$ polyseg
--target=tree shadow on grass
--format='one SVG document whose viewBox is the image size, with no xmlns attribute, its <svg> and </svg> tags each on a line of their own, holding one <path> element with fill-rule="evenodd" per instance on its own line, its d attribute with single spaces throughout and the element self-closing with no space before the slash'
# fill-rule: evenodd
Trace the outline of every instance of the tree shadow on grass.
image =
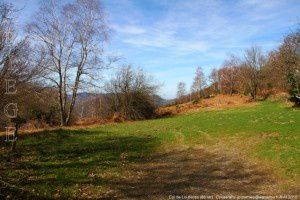
<svg viewBox="0 0 300 200">
<path fill-rule="evenodd" d="M 21 188 L 31 189 L 35 189 L 32 195 L 43 197 L 53 197 L 55 192 L 64 197 L 74 197 L 74 193 L 73 188 L 68 191 L 68 187 L 79 187 L 84 184 L 108 185 L 106 179 L 94 179 L 94 173 L 100 174 L 110 169 L 118 170 L 126 163 L 134 163 L 141 160 L 152 152 L 157 145 L 157 140 L 153 137 L 145 135 L 137 136 L 122 136 L 107 132 L 78 130 L 57 130 L 55 131 L 48 131 L 28 136 L 22 136 L 19 141 L 18 147 L 16 153 L 5 154 L 1 154 L 1 159 L 5 161 L 1 167 L 4 173 L 1 175 Z M 15 196 L 18 193 L 12 194 L 7 190 L 1 190 L 7 195 Z M 60 191 L 65 189 L 65 194 L 59 194 Z"/>
<path fill-rule="evenodd" d="M 241 161 L 224 154 L 210 152 L 204 149 L 173 150 L 167 153 L 153 154 L 158 144 L 158 140 L 154 137 L 145 135 L 135 136 L 122 136 L 107 132 L 76 130 L 61 130 L 50 132 L 46 132 L 25 138 L 20 144 L 16 156 L 7 160 L 6 167 L 10 167 L 10 171 L 18 172 L 16 176 L 11 176 L 10 179 L 22 174 L 22 179 L 13 182 L 22 188 L 36 189 L 29 194 L 35 198 L 83 198 L 104 199 L 168 199 L 170 195 L 209 195 L 214 194 L 247 195 L 264 194 L 266 188 L 274 183 L 267 172 L 263 171 L 255 164 L 247 165 Z M 23 197 L 14 192 L 16 198 Z"/>
<path fill-rule="evenodd" d="M 262 171 L 257 165 L 247 166 L 241 162 L 225 156 L 212 153 L 202 150 L 197 150 L 191 149 L 183 151 L 173 151 L 169 153 L 159 155 L 149 160 L 134 165 L 129 173 L 134 175 L 128 175 L 118 182 L 111 183 L 111 185 L 115 185 L 119 191 L 121 198 L 130 199 L 168 199 L 170 195 L 214 195 L 218 194 L 235 195 L 250 195 L 263 194 L 270 191 L 263 191 L 275 182 L 269 176 L 267 172 Z"/>
</svg>

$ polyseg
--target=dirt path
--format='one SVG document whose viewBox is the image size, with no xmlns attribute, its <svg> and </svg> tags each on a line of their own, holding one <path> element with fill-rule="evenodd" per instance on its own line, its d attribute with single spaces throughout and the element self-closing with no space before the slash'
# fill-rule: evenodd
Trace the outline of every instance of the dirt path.
<svg viewBox="0 0 300 200">
<path fill-rule="evenodd" d="M 134 164 L 125 170 L 126 171 L 121 181 L 117 181 L 112 183 L 117 190 L 110 194 L 122 199 L 172 199 L 172 195 L 236 195 L 273 195 L 278 191 L 276 181 L 271 177 L 267 171 L 261 169 L 260 165 L 254 164 L 244 163 L 224 154 L 208 152 L 206 149 L 188 149 L 184 150 L 178 150 L 163 154 L 158 155 L 141 163 Z"/>
</svg>

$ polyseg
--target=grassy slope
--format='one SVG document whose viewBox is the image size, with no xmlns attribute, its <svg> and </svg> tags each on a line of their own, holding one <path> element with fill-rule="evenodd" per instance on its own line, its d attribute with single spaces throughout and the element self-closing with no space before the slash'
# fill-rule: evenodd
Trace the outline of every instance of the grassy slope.
<svg viewBox="0 0 300 200">
<path fill-rule="evenodd" d="M 82 185 L 94 185 L 99 190 L 107 190 L 107 185 L 113 184 L 112 180 L 117 179 L 126 164 L 138 161 L 153 153 L 180 147 L 191 147 L 201 145 L 213 146 L 223 144 L 220 148 L 236 148 L 246 152 L 248 157 L 272 162 L 279 174 L 286 179 L 295 180 L 300 176 L 300 156 L 299 152 L 300 140 L 300 111 L 276 103 L 262 102 L 255 107 L 247 107 L 214 111 L 205 110 L 201 112 L 185 114 L 176 117 L 130 123 L 116 124 L 85 130 L 63 130 L 27 136 L 18 142 L 18 152 L 12 156 L 5 155 L 2 147 L 1 154 L 1 176 L 11 183 L 21 187 L 35 189 L 35 193 L 44 196 L 52 196 L 59 192 L 61 196 L 72 196 L 76 197 L 76 193 L 82 189 Z"/>
</svg>

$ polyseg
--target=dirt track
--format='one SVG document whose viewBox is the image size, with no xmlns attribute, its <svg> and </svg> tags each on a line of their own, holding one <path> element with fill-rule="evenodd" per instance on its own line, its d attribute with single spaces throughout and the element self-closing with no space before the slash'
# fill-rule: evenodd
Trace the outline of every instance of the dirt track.
<svg viewBox="0 0 300 200">
<path fill-rule="evenodd" d="M 237 159 L 229 157 L 224 154 L 213 153 L 203 149 L 190 149 L 186 150 L 180 150 L 158 155 L 141 163 L 134 164 L 126 170 L 122 179 L 111 183 L 114 187 L 113 191 L 106 197 L 110 198 L 115 197 L 123 199 L 171 199 L 176 195 L 186 195 L 202 197 L 201 195 L 235 195 L 271 195 L 282 194 L 278 189 L 278 185 L 269 172 L 262 170 L 260 166 L 256 164 L 245 164 Z M 291 194 L 295 194 L 294 190 Z"/>
</svg>

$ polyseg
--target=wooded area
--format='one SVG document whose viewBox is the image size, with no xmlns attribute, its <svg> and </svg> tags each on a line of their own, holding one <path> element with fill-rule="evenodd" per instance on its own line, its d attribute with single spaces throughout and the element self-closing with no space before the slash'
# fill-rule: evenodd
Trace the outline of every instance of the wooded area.
<svg viewBox="0 0 300 200">
<path fill-rule="evenodd" d="M 280 46 L 276 49 L 268 53 L 263 53 L 259 46 L 253 46 L 245 50 L 243 56 L 233 55 L 228 56 L 228 57 L 220 68 L 214 68 L 211 72 L 208 78 L 204 77 L 201 67 L 197 68 L 190 94 L 186 96 L 186 92 L 181 92 L 186 90 L 183 82 L 178 83 L 178 93 L 177 97 L 183 102 L 191 101 L 191 99 L 196 100 L 204 97 L 208 97 L 214 94 L 240 94 L 249 95 L 254 101 L 258 99 L 267 99 L 270 95 L 282 92 L 290 93 L 291 99 L 295 104 L 295 106 L 299 106 L 300 86 L 300 29 L 298 29 L 286 36 Z"/>
<path fill-rule="evenodd" d="M 70 125 L 83 118 L 89 118 L 122 121 L 129 119 L 142 119 L 155 117 L 155 109 L 159 104 L 160 98 L 157 94 L 160 84 L 144 72 L 131 66 L 121 66 L 112 79 L 106 83 L 101 79 L 101 75 L 114 64 L 119 65 L 117 57 L 105 57 L 103 53 L 103 45 L 109 40 L 110 26 L 107 21 L 101 3 L 97 1 L 89 1 L 79 0 L 68 5 L 58 1 L 42 1 L 35 18 L 27 24 L 24 30 L 26 34 L 21 36 L 15 28 L 15 21 L 18 16 L 18 11 L 9 3 L 1 2 L 1 100 L 1 107 L 12 116 L 18 113 L 18 117 L 23 118 L 22 123 L 31 122 L 35 128 L 46 126 Z M 238 94 L 250 95 L 254 101 L 258 98 L 264 100 L 272 94 L 283 92 L 288 92 L 295 104 L 299 106 L 300 62 L 300 29 L 298 28 L 286 36 L 278 48 L 265 54 L 259 46 L 253 46 L 245 50 L 244 55 L 230 55 L 224 62 L 222 66 L 214 68 L 209 76 L 205 76 L 202 68 L 198 67 L 189 93 L 184 82 L 178 84 L 177 98 L 174 102 L 181 103 L 191 101 L 197 101 L 202 98 L 207 98 L 216 94 Z M 105 89 L 100 93 L 89 94 L 90 89 L 104 85 Z M 5 115 L 1 115 L 2 130 L 11 120 Z M 5 95 L 7 88 L 16 90 L 15 94 Z M 85 98 L 77 101 L 77 94 L 88 94 Z"/>
<path fill-rule="evenodd" d="M 23 118 L 23 123 L 33 121 L 38 126 L 48 125 L 53 126 L 74 124 L 80 116 L 81 108 L 90 106 L 91 101 L 95 102 L 100 100 L 105 110 L 101 109 L 98 104 L 94 104 L 93 110 L 97 111 L 96 117 L 109 119 L 117 114 L 122 118 L 135 119 L 148 118 L 152 117 L 155 109 L 153 97 L 155 93 L 157 86 L 145 72 L 129 67 L 122 67 L 112 80 L 106 83 L 104 94 L 100 95 L 94 94 L 93 98 L 87 97 L 85 102 L 81 102 L 81 107 L 76 107 L 77 95 L 93 88 L 99 88 L 103 83 L 102 75 L 104 71 L 110 68 L 118 59 L 117 57 L 107 57 L 103 55 L 103 44 L 109 40 L 109 27 L 101 4 L 98 0 L 92 1 L 78 0 L 73 3 L 65 4 L 59 1 L 42 1 L 36 16 L 25 28 L 25 36 L 21 36 L 15 28 L 15 22 L 19 12 L 9 3 L 1 2 L 1 100 L 1 108 L 6 108 L 7 115 L 1 115 L 2 129 L 9 124 L 12 118 L 19 117 Z M 7 89 L 14 90 L 14 94 L 7 95 Z"/>
</svg>

